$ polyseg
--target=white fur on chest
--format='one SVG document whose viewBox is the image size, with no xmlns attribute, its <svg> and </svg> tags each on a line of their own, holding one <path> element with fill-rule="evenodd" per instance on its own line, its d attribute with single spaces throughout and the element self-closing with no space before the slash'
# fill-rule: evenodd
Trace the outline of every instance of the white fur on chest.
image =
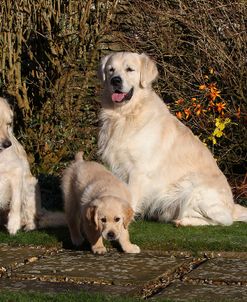
<svg viewBox="0 0 247 302">
<path fill-rule="evenodd" d="M 115 118 L 104 116 L 103 123 L 99 137 L 99 153 L 101 154 L 103 161 L 109 165 L 114 174 L 115 174 L 125 181 L 128 181 L 129 174 L 134 170 L 138 170 L 148 172 L 149 170 L 149 164 L 155 152 L 156 145 L 155 143 L 160 135 L 161 130 L 157 123 L 154 123 L 152 118 L 140 119 L 139 123 L 135 122 L 133 125 L 131 118 L 127 118 L 122 116 L 118 118 Z"/>
</svg>

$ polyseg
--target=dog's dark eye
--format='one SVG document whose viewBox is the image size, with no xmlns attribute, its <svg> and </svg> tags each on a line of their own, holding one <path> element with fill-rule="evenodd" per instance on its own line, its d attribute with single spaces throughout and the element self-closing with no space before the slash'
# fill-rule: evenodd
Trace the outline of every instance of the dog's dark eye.
<svg viewBox="0 0 247 302">
<path fill-rule="evenodd" d="M 101 222 L 104 223 L 106 223 L 107 219 L 106 221 L 106 218 L 101 218 Z"/>
<path fill-rule="evenodd" d="M 109 72 L 113 73 L 115 70 L 112 66 L 109 70 Z"/>
<path fill-rule="evenodd" d="M 127 67 L 126 71 L 129 72 L 133 72 L 135 70 L 130 67 Z"/>
<path fill-rule="evenodd" d="M 120 220 L 120 218 L 119 217 L 115 217 L 114 221 L 115 219 L 115 222 L 119 222 Z"/>
</svg>

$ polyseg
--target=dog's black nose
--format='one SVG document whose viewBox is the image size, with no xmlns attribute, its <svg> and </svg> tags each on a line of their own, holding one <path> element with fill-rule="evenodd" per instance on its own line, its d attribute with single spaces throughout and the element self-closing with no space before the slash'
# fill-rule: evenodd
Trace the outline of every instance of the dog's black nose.
<svg viewBox="0 0 247 302">
<path fill-rule="evenodd" d="M 5 150 L 6 149 L 9 148 L 12 144 L 10 140 L 7 139 L 3 141 L 2 146 Z"/>
<path fill-rule="evenodd" d="M 115 233 L 111 231 L 110 230 L 107 234 L 107 238 L 110 240 L 114 240 L 115 236 Z"/>
<path fill-rule="evenodd" d="M 116 86 L 120 86 L 122 84 L 122 80 L 120 76 L 116 76 L 112 78 L 111 81 L 111 85 Z"/>
</svg>

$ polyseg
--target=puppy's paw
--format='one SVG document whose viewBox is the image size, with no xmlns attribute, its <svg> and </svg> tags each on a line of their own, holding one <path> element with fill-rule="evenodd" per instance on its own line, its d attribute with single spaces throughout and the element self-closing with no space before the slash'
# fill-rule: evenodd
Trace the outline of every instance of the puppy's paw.
<svg viewBox="0 0 247 302">
<path fill-rule="evenodd" d="M 17 215 L 10 215 L 9 218 L 7 225 L 7 229 L 10 235 L 15 235 L 17 231 L 21 228 L 21 220 L 19 216 Z"/>
<path fill-rule="evenodd" d="M 135 254 L 136 253 L 140 253 L 140 249 L 139 246 L 138 246 L 134 244 L 129 244 L 129 245 L 124 247 L 123 249 L 125 253 L 131 253 Z"/>
<path fill-rule="evenodd" d="M 92 252 L 95 254 L 104 254 L 108 251 L 107 250 L 104 246 L 99 246 L 101 247 L 92 247 Z"/>
</svg>

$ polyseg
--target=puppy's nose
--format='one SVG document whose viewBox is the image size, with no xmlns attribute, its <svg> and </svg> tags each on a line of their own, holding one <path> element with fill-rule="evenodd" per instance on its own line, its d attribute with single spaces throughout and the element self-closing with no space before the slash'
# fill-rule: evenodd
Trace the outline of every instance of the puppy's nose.
<svg viewBox="0 0 247 302">
<path fill-rule="evenodd" d="M 111 81 L 111 85 L 116 86 L 120 86 L 122 84 L 122 80 L 120 76 L 116 76 L 112 78 Z"/>
<path fill-rule="evenodd" d="M 110 230 L 107 234 L 107 238 L 110 240 L 114 240 L 115 236 L 115 233 L 111 231 Z"/>
<path fill-rule="evenodd" d="M 5 150 L 6 149 L 9 148 L 12 144 L 10 140 L 7 139 L 3 141 L 2 146 Z"/>
</svg>

